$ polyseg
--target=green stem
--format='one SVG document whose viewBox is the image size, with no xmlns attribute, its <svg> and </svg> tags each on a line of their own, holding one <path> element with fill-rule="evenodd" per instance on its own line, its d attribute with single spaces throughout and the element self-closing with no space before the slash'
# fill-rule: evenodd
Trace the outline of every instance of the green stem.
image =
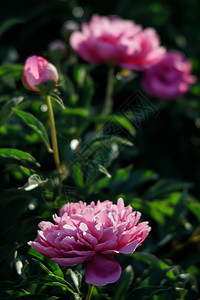
<svg viewBox="0 0 200 300">
<path fill-rule="evenodd" d="M 58 150 L 58 146 L 56 132 L 54 116 L 52 106 L 51 99 L 49 95 L 46 95 L 46 100 L 48 108 L 49 116 L 51 131 L 51 135 L 53 151 L 54 159 L 56 166 L 58 174 L 59 184 L 59 197 L 62 193 L 62 179 L 61 177 L 62 173 L 60 163 L 59 155 Z"/>
<path fill-rule="evenodd" d="M 89 286 L 88 293 L 86 299 L 86 300 L 90 300 L 92 295 L 93 288 L 94 286 L 90 284 Z"/>
<path fill-rule="evenodd" d="M 105 99 L 104 109 L 103 110 L 102 115 L 105 116 L 109 115 L 110 112 L 111 114 L 113 104 L 113 100 L 112 98 L 113 94 L 113 90 L 114 86 L 113 83 L 114 69 L 114 65 L 110 65 L 109 67 L 108 74 L 107 83 Z"/>
</svg>

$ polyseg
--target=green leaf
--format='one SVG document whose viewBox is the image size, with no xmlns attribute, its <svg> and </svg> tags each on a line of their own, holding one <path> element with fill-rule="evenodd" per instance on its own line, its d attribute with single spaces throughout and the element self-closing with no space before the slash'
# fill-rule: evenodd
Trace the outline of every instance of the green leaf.
<svg viewBox="0 0 200 300">
<path fill-rule="evenodd" d="M 111 180 L 114 187 L 119 185 L 120 184 L 124 184 L 128 179 L 132 170 L 133 166 L 126 167 L 128 168 L 118 170 L 116 173 L 112 174 L 112 179 L 108 177 L 101 178 L 101 179 L 97 181 L 93 184 L 88 187 L 89 191 L 89 193 L 93 193 L 93 192 L 108 186 L 110 186 Z"/>
<path fill-rule="evenodd" d="M 112 294 L 112 299 L 115 300 L 121 300 L 125 299 L 126 294 L 130 286 L 134 276 L 133 269 L 131 265 L 130 265 L 126 267 L 125 270 L 124 269 L 120 278 L 115 286 L 113 296 Z"/>
<path fill-rule="evenodd" d="M 148 253 L 140 253 L 136 252 L 136 253 L 130 255 L 133 256 L 135 258 L 140 260 L 146 263 L 155 267 L 160 270 L 167 270 L 171 268 L 171 266 L 170 266 L 160 259 L 153 255 Z"/>
<path fill-rule="evenodd" d="M 30 254 L 38 259 L 36 260 L 34 259 L 35 262 L 39 264 L 43 264 L 44 268 L 45 268 L 49 271 L 47 273 L 56 275 L 62 278 L 64 278 L 63 272 L 62 271 L 59 266 L 55 262 L 50 259 L 45 258 L 45 257 L 34 249 L 32 248 L 29 249 L 29 254 Z M 40 262 L 41 261 L 43 262 Z"/>
<path fill-rule="evenodd" d="M 125 129 L 132 135 L 134 136 L 136 133 L 135 127 L 131 124 L 132 123 L 128 121 L 128 119 L 120 115 L 113 115 L 112 118 L 113 116 L 113 121 L 117 123 Z"/>
<path fill-rule="evenodd" d="M 99 172 L 103 173 L 104 174 L 109 178 L 111 178 L 112 177 L 110 173 L 109 173 L 105 167 L 100 164 L 97 163 L 96 165 Z M 95 163 L 94 160 L 93 162 Z"/>
<path fill-rule="evenodd" d="M 78 293 L 79 294 L 80 294 L 80 290 L 82 278 L 82 276 L 78 271 L 74 271 L 70 269 L 68 269 L 67 272 L 66 276 L 68 274 L 70 275 Z"/>
<path fill-rule="evenodd" d="M 196 216 L 199 221 L 200 221 L 200 203 L 196 201 L 197 202 L 193 201 L 190 203 L 186 204 L 186 207 Z"/>
<path fill-rule="evenodd" d="M 45 128 L 43 124 L 35 117 L 31 114 L 23 111 L 20 111 L 16 109 L 14 109 L 15 113 L 30 127 L 37 133 L 46 146 L 48 151 L 50 152 L 54 152 L 53 151 L 50 146 L 50 142 Z"/>
<path fill-rule="evenodd" d="M 163 195 L 171 192 L 180 190 L 181 191 L 189 188 L 193 185 L 191 183 L 183 182 L 179 182 L 172 180 L 161 180 L 156 183 L 150 188 L 147 191 L 143 196 L 143 197 L 148 198 L 154 198 L 160 196 L 165 196 Z"/>
<path fill-rule="evenodd" d="M 52 99 L 56 101 L 62 108 L 66 110 L 66 108 L 62 99 L 56 94 L 52 94 L 50 95 Z"/>
<path fill-rule="evenodd" d="M 87 109 L 81 108 L 69 108 L 65 110 L 64 113 L 64 114 L 69 115 L 77 116 L 81 117 L 86 118 L 89 116 L 89 111 Z"/>
<path fill-rule="evenodd" d="M 78 163 L 74 163 L 72 166 L 73 173 L 76 181 L 78 187 L 79 186 L 81 188 L 85 187 L 84 186 L 84 181 L 82 171 L 79 164 Z"/>
<path fill-rule="evenodd" d="M 110 136 L 105 135 L 105 136 L 100 137 L 93 140 L 91 143 L 92 146 L 97 146 L 95 147 L 101 146 L 102 143 L 106 145 L 112 145 L 113 143 L 122 144 L 130 146 L 133 146 L 133 143 L 130 141 L 126 139 L 122 138 L 118 136 Z"/>
<path fill-rule="evenodd" d="M 30 191 L 46 183 L 48 179 L 47 180 L 43 180 L 38 174 L 34 174 L 30 176 L 27 183 L 22 187 L 19 189 L 22 189 L 26 191 Z"/>
<path fill-rule="evenodd" d="M 11 118 L 13 114 L 13 108 L 18 106 L 23 100 L 24 99 L 21 95 L 20 97 L 16 97 L 12 99 L 7 101 L 2 108 L 0 112 L 0 127 L 9 121 L 10 117 Z"/>
<path fill-rule="evenodd" d="M 49 274 L 47 275 L 41 275 L 31 276 L 15 286 L 15 288 L 17 288 L 21 287 L 35 283 L 39 284 L 43 284 L 51 286 L 57 286 L 69 291 L 69 293 L 70 291 L 73 295 L 75 292 L 69 283 L 68 283 L 62 278 L 58 276 Z"/>
<path fill-rule="evenodd" d="M 17 149 L 7 148 L 1 148 L 0 151 L 0 157 L 7 158 L 15 159 L 18 160 L 23 161 L 23 160 L 34 163 L 38 166 L 40 166 L 40 165 L 33 156 L 28 153 Z"/>
<path fill-rule="evenodd" d="M 86 75 L 86 67 L 84 66 L 80 66 L 76 67 L 74 74 L 75 80 L 76 80 L 79 87 L 83 87 Z"/>
<path fill-rule="evenodd" d="M 82 92 L 85 105 L 83 106 L 90 108 L 92 99 L 93 96 L 95 91 L 94 90 L 94 86 L 92 78 L 88 75 L 87 75 L 85 79 L 83 90 L 83 92 Z"/>
<path fill-rule="evenodd" d="M 44 260 L 44 256 L 37 251 L 31 247 L 30 247 L 28 251 L 29 254 L 41 260 Z"/>
<path fill-rule="evenodd" d="M 24 66 L 22 65 L 16 65 L 12 64 L 14 65 L 8 65 L 0 66 L 0 78 L 1 76 L 3 77 L 8 75 L 11 76 L 19 78 L 21 78 L 23 73 Z"/>
</svg>

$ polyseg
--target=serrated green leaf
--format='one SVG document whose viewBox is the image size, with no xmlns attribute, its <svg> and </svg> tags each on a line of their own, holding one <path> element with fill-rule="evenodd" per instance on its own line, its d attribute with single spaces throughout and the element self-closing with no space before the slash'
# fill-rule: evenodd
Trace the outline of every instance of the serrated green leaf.
<svg viewBox="0 0 200 300">
<path fill-rule="evenodd" d="M 50 152 L 54 151 L 51 148 L 49 139 L 45 128 L 43 124 L 35 117 L 31 114 L 23 111 L 20 111 L 16 109 L 14 109 L 15 113 L 30 127 L 37 133 L 46 146 L 48 151 Z"/>
<path fill-rule="evenodd" d="M 40 166 L 40 165 L 33 156 L 28 153 L 17 149 L 5 148 L 1 148 L 0 151 L 0 157 L 7 158 L 17 159 L 18 160 L 23 161 L 23 160 L 34 163 L 38 166 Z"/>
<path fill-rule="evenodd" d="M 0 127 L 9 121 L 10 117 L 11 118 L 13 114 L 13 108 L 17 107 L 23 100 L 24 99 L 21 95 L 20 97 L 16 97 L 12 99 L 7 101 L 2 108 L 0 112 Z"/>
</svg>

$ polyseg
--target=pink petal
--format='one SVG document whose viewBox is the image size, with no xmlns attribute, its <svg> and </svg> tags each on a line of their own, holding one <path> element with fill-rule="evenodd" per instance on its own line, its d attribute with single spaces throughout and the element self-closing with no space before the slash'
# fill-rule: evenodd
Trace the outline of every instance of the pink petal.
<svg viewBox="0 0 200 300">
<path fill-rule="evenodd" d="M 50 258 L 58 255 L 58 251 L 56 251 L 56 249 L 52 247 L 46 247 L 42 245 L 38 242 L 34 242 L 30 241 L 28 244 L 37 251 L 43 255 Z"/>
<path fill-rule="evenodd" d="M 130 254 L 134 252 L 136 248 L 139 241 L 140 240 L 135 240 L 137 241 L 134 241 L 127 245 L 119 249 L 118 248 L 119 253 L 124 254 Z"/>
<path fill-rule="evenodd" d="M 95 246 L 95 251 L 101 251 L 108 250 L 112 249 L 111 250 L 116 248 L 117 244 L 117 242 L 112 240 L 107 240 L 109 241 L 106 241 L 102 243 L 100 243 Z"/>
<path fill-rule="evenodd" d="M 119 278 L 121 274 L 121 268 L 118 262 L 112 257 L 108 255 L 106 255 L 96 254 L 93 258 L 88 264 L 86 270 L 85 280 L 88 284 L 92 284 L 98 286 L 103 286 L 107 284 L 116 282 Z"/>
<path fill-rule="evenodd" d="M 51 259 L 59 265 L 64 266 L 73 266 L 79 264 L 81 264 L 86 261 L 90 259 L 90 257 L 86 256 L 82 257 L 78 257 L 66 258 L 53 258 Z"/>
</svg>

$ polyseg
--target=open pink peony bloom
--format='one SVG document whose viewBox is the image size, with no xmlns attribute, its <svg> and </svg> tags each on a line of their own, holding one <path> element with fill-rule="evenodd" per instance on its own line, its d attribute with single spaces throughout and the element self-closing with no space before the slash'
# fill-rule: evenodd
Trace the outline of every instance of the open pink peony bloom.
<svg viewBox="0 0 200 300">
<path fill-rule="evenodd" d="M 152 66 L 158 62 L 164 55 L 166 52 L 165 48 L 160 46 L 160 40 L 158 35 L 156 31 L 152 28 L 148 28 L 138 33 L 134 38 L 135 39 L 129 39 L 125 41 L 127 47 L 125 52 L 122 56 L 119 61 L 119 65 L 124 68 L 137 70 L 141 70 L 146 69 Z"/>
<path fill-rule="evenodd" d="M 148 234 L 150 229 L 148 222 L 144 222 L 137 224 L 141 215 L 137 210 L 133 212 L 131 206 L 124 207 L 124 200 L 120 198 L 116 205 L 108 200 L 102 202 L 98 201 L 96 205 L 93 201 L 90 205 L 82 202 L 72 203 L 67 204 L 61 209 L 60 216 L 54 215 L 55 226 L 52 222 L 40 222 L 39 227 L 38 236 L 35 241 L 28 244 L 45 256 L 50 258 L 58 264 L 64 266 L 73 266 L 88 261 L 86 272 L 86 282 L 98 286 L 102 286 L 117 281 L 121 273 L 121 268 L 117 261 L 113 258 L 113 255 L 124 253 L 124 254 L 133 253 L 138 246 L 140 246 Z"/>
<path fill-rule="evenodd" d="M 70 40 L 72 48 L 84 59 L 89 62 L 101 64 L 109 61 L 114 62 L 120 66 L 136 70 L 146 68 L 154 64 L 162 57 L 165 52 L 164 48 L 160 46 L 159 38 L 154 30 L 149 28 L 143 31 L 141 26 L 136 24 L 132 21 L 122 19 L 116 16 L 102 17 L 98 15 L 94 15 L 88 25 L 85 22 L 82 26 L 82 31 L 72 33 Z"/>
<path fill-rule="evenodd" d="M 142 81 L 142 85 L 145 91 L 150 95 L 156 97 L 163 98 L 167 100 L 172 100 L 187 92 L 191 84 L 195 83 L 196 77 L 191 75 L 191 66 L 190 62 L 186 59 L 182 53 L 178 52 L 168 52 L 158 63 L 147 70 L 144 73 Z"/>
<path fill-rule="evenodd" d="M 57 84 L 58 80 L 58 73 L 56 67 L 52 64 L 42 57 L 38 56 L 30 56 L 32 57 L 28 57 L 25 63 L 23 77 L 23 82 L 26 88 L 36 92 L 48 92 L 55 88 Z"/>
</svg>

